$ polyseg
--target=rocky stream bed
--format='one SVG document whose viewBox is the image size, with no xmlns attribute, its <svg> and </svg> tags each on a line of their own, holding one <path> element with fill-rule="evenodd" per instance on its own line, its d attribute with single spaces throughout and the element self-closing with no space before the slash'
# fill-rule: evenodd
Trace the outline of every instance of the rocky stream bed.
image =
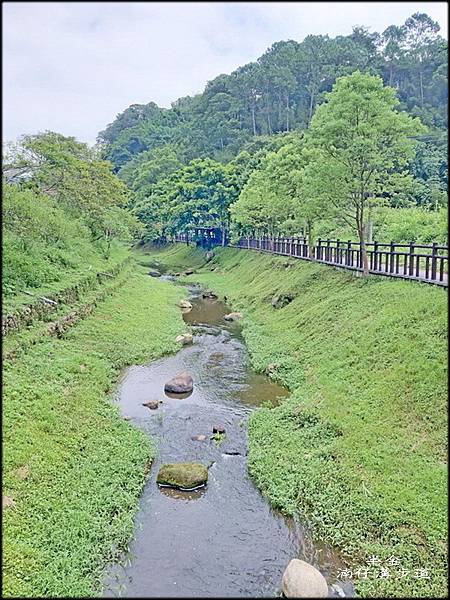
<svg viewBox="0 0 450 600">
<path fill-rule="evenodd" d="M 214 297 L 204 297 L 199 287 L 189 286 L 191 308 L 183 308 L 183 318 L 191 327 L 193 335 L 176 354 L 145 365 L 132 366 L 122 375 L 117 394 L 123 416 L 150 435 L 157 445 L 157 455 L 141 497 L 140 507 L 135 522 L 135 537 L 121 562 L 109 565 L 104 580 L 104 597 L 273 597 L 281 594 L 282 575 L 291 559 L 299 558 L 315 566 L 327 579 L 329 597 L 352 595 L 350 588 L 335 579 L 341 564 L 336 553 L 321 545 L 314 544 L 300 523 L 273 510 L 252 482 L 247 471 L 247 419 L 255 408 L 263 403 L 275 405 L 289 392 L 266 377 L 251 371 L 239 320 L 224 320 L 231 309 Z M 156 480 L 161 466 L 167 463 L 193 463 L 204 465 L 208 470 L 207 485 L 190 492 L 158 485 Z M 181 372 L 187 372 L 194 381 L 193 392 L 179 395 L 165 391 L 165 384 Z"/>
</svg>

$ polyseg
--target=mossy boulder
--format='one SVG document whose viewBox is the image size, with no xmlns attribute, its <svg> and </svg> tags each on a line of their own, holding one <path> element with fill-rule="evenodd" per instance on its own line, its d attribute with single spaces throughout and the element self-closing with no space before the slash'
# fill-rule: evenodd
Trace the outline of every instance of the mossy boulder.
<svg viewBox="0 0 450 600">
<path fill-rule="evenodd" d="M 173 487 L 184 490 L 188 490 L 197 488 L 206 484 L 208 477 L 208 471 L 207 467 L 200 463 L 173 463 L 163 465 L 158 472 L 157 483 L 161 485 Z"/>
</svg>

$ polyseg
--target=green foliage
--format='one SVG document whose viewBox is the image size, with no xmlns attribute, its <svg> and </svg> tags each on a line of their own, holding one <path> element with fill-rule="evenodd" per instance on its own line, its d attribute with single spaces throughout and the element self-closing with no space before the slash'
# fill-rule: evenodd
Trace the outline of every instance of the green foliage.
<svg viewBox="0 0 450 600">
<path fill-rule="evenodd" d="M 147 227 L 146 239 L 164 239 L 167 233 L 182 231 L 190 227 L 207 226 L 219 227 L 225 232 L 229 225 L 229 217 L 228 208 L 237 195 L 236 183 L 232 167 L 223 165 L 210 159 L 196 159 L 167 177 L 154 186 L 151 195 L 136 204 L 134 212 Z"/>
<path fill-rule="evenodd" d="M 153 103 L 130 106 L 99 134 L 104 156 L 112 161 L 124 182 L 136 193 L 129 205 L 146 227 L 145 240 L 162 239 L 173 230 L 201 224 L 229 228 L 230 215 L 224 207 L 231 206 L 233 237 L 250 233 L 304 234 L 313 245 L 317 233 L 329 227 L 330 218 L 334 218 L 333 230 L 354 228 L 363 239 L 376 204 L 406 208 L 416 204 L 435 211 L 446 205 L 447 179 L 446 117 L 447 97 L 447 43 L 439 34 L 439 26 L 427 14 L 415 13 L 401 26 L 390 26 L 380 35 L 358 25 L 349 36 L 308 35 L 301 43 L 292 40 L 274 43 L 258 60 L 238 68 L 230 75 L 221 75 L 208 82 L 203 93 L 175 101 L 170 109 L 160 109 Z M 191 171 L 208 159 L 224 164 L 232 171 L 237 201 L 234 205 L 231 191 L 219 211 L 205 205 L 215 201 L 199 189 L 208 179 L 203 173 L 192 178 Z M 300 132 L 305 130 L 308 143 L 305 149 Z M 430 127 L 427 136 L 421 122 Z M 209 178 L 209 185 L 216 185 L 214 177 Z"/>
<path fill-rule="evenodd" d="M 17 147 L 13 147 L 5 158 L 5 171 L 11 168 L 20 169 L 29 174 L 30 178 L 26 185 L 54 198 L 55 202 L 65 210 L 70 218 L 81 218 L 90 229 L 94 238 L 109 241 L 111 234 L 111 222 L 123 219 L 124 223 L 131 221 L 120 210 L 125 207 L 129 199 L 128 190 L 124 183 L 111 173 L 111 165 L 107 162 L 99 159 L 96 152 L 85 144 L 78 142 L 73 138 L 50 132 L 47 132 L 32 136 L 23 136 Z M 122 228 L 119 233 L 124 234 Z"/>
<path fill-rule="evenodd" d="M 374 216 L 374 239 L 407 243 L 411 241 L 418 243 L 428 244 L 436 242 L 442 245 L 448 245 L 448 233 L 447 210 L 431 211 L 415 207 L 399 209 L 395 209 L 387 207 L 378 209 Z"/>
<path fill-rule="evenodd" d="M 50 132 L 33 136 L 24 136 L 18 145 L 9 149 L 5 157 L 4 172 L 6 180 L 11 170 L 28 176 L 19 183 L 4 183 L 2 216 L 4 241 L 3 254 L 4 295 L 8 300 L 27 288 L 37 289 L 60 282 L 66 278 L 102 264 L 117 248 L 117 240 L 129 240 L 142 234 L 142 226 L 125 206 L 129 199 L 129 193 L 124 183 L 110 172 L 110 164 L 99 159 L 95 152 L 73 138 Z"/>
<path fill-rule="evenodd" d="M 222 74 L 208 82 L 202 94 L 177 100 L 170 109 L 160 109 L 152 102 L 145 105 L 133 105 L 121 113 L 99 136 L 105 156 L 119 169 L 141 153 L 164 147 L 165 144 L 176 145 L 186 164 L 192 159 L 210 157 L 224 163 L 234 158 L 248 141 L 258 137 L 307 128 L 317 107 L 323 102 L 325 93 L 330 91 L 337 78 L 350 74 L 356 70 L 380 76 L 385 84 L 395 88 L 404 109 L 417 116 L 430 127 L 445 129 L 447 120 L 447 41 L 438 34 L 440 28 L 427 14 L 415 13 L 401 26 L 390 26 L 381 34 L 369 32 L 365 27 L 354 27 L 350 35 L 331 38 L 327 35 L 309 35 L 300 43 L 293 40 L 276 42 L 256 61 L 240 67 L 229 75 Z"/>
<path fill-rule="evenodd" d="M 244 334 L 254 367 L 261 372 L 271 363 L 278 363 L 277 378 L 291 390 L 291 397 L 275 408 L 256 411 L 249 420 L 249 469 L 256 483 L 273 504 L 288 514 L 299 514 L 302 522 L 308 523 L 317 538 L 339 549 L 354 573 L 372 554 L 384 560 L 395 555 L 410 574 L 405 578 L 379 578 L 374 571 L 368 579 L 354 578 L 357 594 L 362 597 L 441 597 L 447 593 L 447 471 L 446 466 L 447 436 L 447 291 L 432 286 L 373 277 L 364 279 L 326 266 L 300 261 L 287 270 L 283 268 L 285 258 L 220 248 L 212 262 L 218 270 L 211 272 L 209 266 L 194 279 L 227 299 L 246 315 Z M 275 293 L 294 293 L 295 301 L 275 312 L 269 302 Z M 422 580 L 414 577 L 414 568 L 426 568 L 431 578 Z M 169 250 L 173 262 L 177 250 L 189 265 L 184 247 Z M 164 264 L 164 252 L 157 255 Z"/>
<path fill-rule="evenodd" d="M 91 244 L 89 231 L 79 218 L 68 219 L 66 213 L 55 203 L 54 199 L 33 190 L 20 190 L 17 186 L 4 183 L 3 188 L 2 216 L 3 226 L 3 255 L 2 259 L 3 288 L 4 298 L 10 298 L 23 289 L 38 288 L 59 280 L 63 272 L 76 271 L 84 266 L 98 262 L 95 249 Z"/>
<path fill-rule="evenodd" d="M 377 206 L 406 207 L 417 205 L 436 211 L 446 205 L 447 167 L 445 136 L 433 130 L 425 135 L 426 128 L 417 117 L 412 117 L 403 111 L 395 88 L 384 86 L 382 77 L 357 71 L 338 77 L 330 92 L 319 92 L 314 79 L 318 66 L 310 66 L 315 45 L 332 43 L 309 36 L 305 41 L 303 60 L 313 69 L 308 87 L 310 98 L 320 95 L 321 104 L 314 113 L 310 102 L 307 120 L 309 127 L 306 134 L 284 132 L 276 135 L 260 135 L 245 143 L 240 152 L 225 165 L 208 158 L 198 158 L 185 163 L 182 146 L 172 143 L 141 153 L 120 169 L 120 175 L 134 191 L 133 212 L 146 227 L 144 240 L 165 240 L 167 235 L 197 226 L 220 227 L 224 233 L 231 228 L 232 239 L 249 234 L 301 234 L 308 237 L 310 247 L 318 235 L 331 235 L 332 231 L 345 231 L 345 237 L 353 239 L 357 236 L 362 244 L 363 265 L 366 273 L 367 257 L 364 242 L 370 238 Z M 347 42 L 349 52 L 353 44 L 362 44 L 358 63 L 373 71 L 379 63 L 370 59 L 377 37 L 358 27 Z M 286 94 L 278 77 L 269 52 L 258 67 L 242 68 L 252 83 L 248 108 L 253 112 L 258 95 L 255 90 L 265 64 Z M 221 76 L 207 86 L 206 95 L 225 94 L 226 76 Z M 396 35 L 407 35 L 390 29 L 382 41 L 393 55 Z M 203 97 L 196 97 L 192 104 L 183 100 L 177 110 L 200 109 Z M 285 60 L 292 58 L 295 46 L 284 47 L 282 54 Z M 393 238 L 404 238 L 404 233 L 395 230 Z M 417 239 L 423 234 L 418 229 L 411 236 Z M 346 69 L 333 72 L 332 80 Z M 230 101 L 221 96 L 221 101 L 228 106 Z M 264 133 L 272 133 L 268 114 L 268 130 Z M 338 52 L 335 58 L 339 62 L 343 58 Z M 425 30 L 432 26 L 426 21 Z"/>
<path fill-rule="evenodd" d="M 408 208 L 394 208 L 387 206 L 380 206 L 373 210 L 371 216 L 373 231 L 373 239 L 385 242 L 409 243 L 411 241 L 418 243 L 429 244 L 435 242 L 443 245 L 448 243 L 448 237 L 447 210 L 430 211 L 419 207 L 412 206 Z M 353 229 L 344 223 L 340 224 L 334 219 L 319 220 L 315 231 L 317 238 L 326 239 L 339 239 L 344 241 L 353 239 Z"/>
<path fill-rule="evenodd" d="M 438 133 L 434 132 L 431 136 L 424 136 L 417 146 L 415 157 L 410 167 L 411 172 L 415 178 L 414 187 L 411 196 L 417 204 L 426 208 L 433 210 L 437 210 L 443 206 L 447 206 L 448 172 L 447 146 L 448 138 L 447 133 Z"/>
<path fill-rule="evenodd" d="M 149 462 L 154 455 L 154 449 L 145 435 L 120 418 L 118 409 L 105 395 L 113 386 L 123 366 L 149 360 L 176 349 L 175 336 L 184 329 L 177 303 L 182 291 L 163 282 L 135 273 L 116 294 L 98 307 L 94 313 L 69 331 L 62 339 L 46 337 L 13 363 L 5 363 L 3 371 L 3 493 L 13 498 L 16 505 L 3 513 L 3 594 L 8 597 L 91 597 L 100 594 L 103 568 L 108 561 L 117 558 L 132 536 L 134 515 Z M 30 475 L 22 480 L 17 473 L 25 465 Z"/>
<path fill-rule="evenodd" d="M 277 152 L 268 152 L 260 162 L 259 168 L 251 173 L 241 191 L 238 200 L 231 206 L 230 211 L 238 233 L 266 232 L 273 234 L 281 231 L 286 232 L 297 231 L 299 226 L 295 219 L 299 216 L 298 206 L 301 201 L 298 188 L 299 176 L 305 162 L 301 138 L 297 136 L 290 136 Z"/>
<path fill-rule="evenodd" d="M 414 151 L 413 137 L 423 132 L 425 128 L 418 119 L 396 110 L 399 103 L 393 88 L 383 86 L 381 77 L 366 75 L 356 71 L 351 75 L 338 79 L 331 93 L 327 95 L 326 100 L 317 110 L 312 120 L 308 140 L 312 148 L 318 150 L 309 172 L 309 178 L 312 182 L 309 190 L 316 190 L 317 202 L 328 202 L 333 206 L 338 216 L 346 222 L 353 224 L 362 244 L 364 242 L 367 213 L 382 195 L 400 189 L 407 177 L 406 166 Z M 363 244 L 363 259 L 366 268 L 367 258 Z"/>
</svg>

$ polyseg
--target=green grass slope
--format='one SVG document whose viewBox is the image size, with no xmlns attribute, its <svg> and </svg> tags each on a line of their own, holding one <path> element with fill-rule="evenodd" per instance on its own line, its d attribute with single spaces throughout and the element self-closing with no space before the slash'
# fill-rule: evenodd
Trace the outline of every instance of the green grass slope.
<svg viewBox="0 0 450 600">
<path fill-rule="evenodd" d="M 5 183 L 2 192 L 2 282 L 3 314 L 7 314 L 30 302 L 30 297 L 58 293 L 97 271 L 109 271 L 111 266 L 124 260 L 130 252 L 114 239 L 108 258 L 100 241 L 94 241 L 90 232 L 80 215 L 76 216 L 66 210 L 52 197 L 30 190 L 22 190 L 18 186 Z"/>
<path fill-rule="evenodd" d="M 188 277 L 227 296 L 233 307 L 244 312 L 244 333 L 255 369 L 263 371 L 269 363 L 277 363 L 276 377 L 293 392 L 280 407 L 259 409 L 249 421 L 249 468 L 254 480 L 275 506 L 308 521 L 316 536 L 339 548 L 347 560 L 358 595 L 369 597 L 433 597 L 446 595 L 447 517 L 447 372 L 447 290 L 423 284 L 378 277 L 358 278 L 351 273 L 321 265 L 242 250 L 218 249 L 215 257 L 200 273 Z M 278 310 L 270 305 L 274 294 L 293 293 L 294 301 Z M 169 263 L 177 262 L 176 253 L 187 267 L 188 263 L 186 248 L 168 248 Z M 165 251 L 152 255 L 164 262 Z"/>
<path fill-rule="evenodd" d="M 136 271 L 114 295 L 107 298 L 91 315 L 71 329 L 61 338 L 45 337 L 14 362 L 5 363 L 3 373 L 3 494 L 13 499 L 15 506 L 3 509 L 3 594 L 7 597 L 88 597 L 100 593 L 102 567 L 124 547 L 132 534 L 133 520 L 146 470 L 154 451 L 147 437 L 120 418 L 118 409 L 108 397 L 118 377 L 120 369 L 126 365 L 146 361 L 176 349 L 175 336 L 185 329 L 177 303 L 183 291 Z"/>
</svg>

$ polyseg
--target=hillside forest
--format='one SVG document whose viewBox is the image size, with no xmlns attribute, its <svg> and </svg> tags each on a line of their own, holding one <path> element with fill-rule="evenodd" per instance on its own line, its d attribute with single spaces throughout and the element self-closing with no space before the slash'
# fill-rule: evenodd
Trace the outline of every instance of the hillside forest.
<svg viewBox="0 0 450 600">
<path fill-rule="evenodd" d="M 316 237 L 403 242 L 447 243 L 447 42 L 439 33 L 439 25 L 424 13 L 415 13 L 401 27 L 392 25 L 380 34 L 356 26 L 349 36 L 308 35 L 301 43 L 293 40 L 275 42 L 261 57 L 229 74 L 222 74 L 208 82 L 202 94 L 177 99 L 168 110 L 152 103 L 130 106 L 99 134 L 96 148 L 52 132 L 25 136 L 7 151 L 4 162 L 5 180 L 3 214 L 6 247 L 4 277 L 6 294 L 15 295 L 21 286 L 40 287 L 60 277 L 61 268 L 77 271 L 90 255 L 106 260 L 115 247 L 115 239 L 165 242 L 167 236 L 198 226 L 219 227 L 232 238 L 248 233 L 303 235 L 313 244 Z"/>
<path fill-rule="evenodd" d="M 344 220 L 343 210 L 336 210 L 326 190 L 317 190 L 305 175 L 305 165 L 313 160 L 325 169 L 323 154 L 333 141 L 328 135 L 340 136 L 341 131 L 328 132 L 319 144 L 315 135 L 318 120 L 340 119 L 341 115 L 327 107 L 331 92 L 347 102 L 344 119 L 354 117 L 353 106 L 362 106 L 368 94 L 390 93 L 389 111 L 410 116 L 410 130 L 404 134 L 412 144 L 395 150 L 397 163 L 385 165 L 390 174 L 404 177 L 400 184 L 367 190 L 366 234 L 383 240 L 406 241 L 445 241 L 446 220 L 439 210 L 447 204 L 447 42 L 439 34 L 439 25 L 425 14 L 413 14 L 401 27 L 391 26 L 381 33 L 372 33 L 363 27 L 354 27 L 351 35 L 332 38 L 326 35 L 308 36 L 301 42 L 290 40 L 275 43 L 255 62 L 242 66 L 229 75 L 220 75 L 207 84 L 203 93 L 177 100 L 170 109 L 159 108 L 153 103 L 130 106 L 98 135 L 104 158 L 112 161 L 116 174 L 135 192 L 130 207 L 146 226 L 147 239 L 155 239 L 177 229 L 200 224 L 230 226 L 230 205 L 233 225 L 238 231 L 262 229 L 261 222 L 281 233 L 296 233 L 304 229 L 312 203 L 320 217 L 315 224 L 315 233 L 322 236 L 337 235 L 355 237 L 358 229 Z M 357 131 L 360 147 L 347 151 L 364 154 L 378 108 L 367 103 L 364 122 L 340 122 L 341 127 Z M 351 79 L 355 85 L 332 92 L 337 80 L 350 76 L 355 70 L 370 77 L 365 90 L 361 80 Z M 327 169 L 331 189 L 342 189 L 342 171 L 338 182 Z M 311 145 L 316 148 L 315 158 L 308 154 Z M 381 92 L 381 83 L 392 91 Z M 350 88 L 355 92 L 352 104 Z"/>
</svg>

